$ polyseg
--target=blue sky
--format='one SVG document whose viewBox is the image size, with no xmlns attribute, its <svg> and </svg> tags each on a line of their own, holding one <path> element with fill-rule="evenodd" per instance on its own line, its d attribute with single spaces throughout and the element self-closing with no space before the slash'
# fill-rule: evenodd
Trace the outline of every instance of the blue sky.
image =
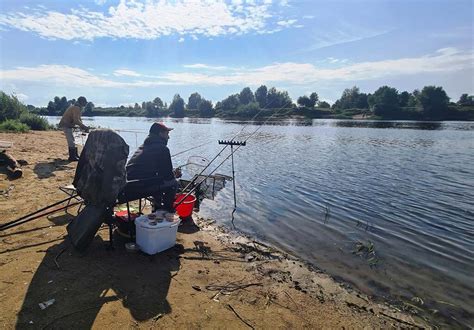
<svg viewBox="0 0 474 330">
<path fill-rule="evenodd" d="M 450 97 L 456 101 L 462 93 L 474 94 L 473 17 L 473 1 L 450 0 L 372 1 L 247 0 L 219 1 L 152 0 L 144 1 L 120 0 L 71 1 L 49 0 L 44 1 L 0 0 L 0 89 L 8 93 L 14 93 L 26 103 L 44 107 L 56 95 L 72 98 L 84 95 L 98 106 L 141 103 L 158 96 L 168 103 L 177 92 L 186 100 L 195 91 L 215 102 L 250 85 L 253 91 L 262 84 L 287 90 L 293 99 L 316 91 L 322 100 L 333 102 L 339 98 L 344 89 L 356 85 L 364 92 L 372 92 L 383 84 L 409 91 L 428 85 L 443 86 Z"/>
</svg>

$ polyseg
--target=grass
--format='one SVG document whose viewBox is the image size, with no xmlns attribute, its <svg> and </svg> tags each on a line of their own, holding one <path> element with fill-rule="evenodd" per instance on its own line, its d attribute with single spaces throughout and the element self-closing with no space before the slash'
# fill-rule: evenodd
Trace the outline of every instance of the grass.
<svg viewBox="0 0 474 330">
<path fill-rule="evenodd" d="M 24 133 L 29 131 L 30 127 L 27 125 L 17 120 L 8 119 L 0 123 L 0 131 L 5 132 L 11 132 Z"/>
<path fill-rule="evenodd" d="M 49 124 L 47 120 L 42 117 L 35 114 L 30 113 L 26 112 L 21 114 L 19 120 L 22 123 L 28 125 L 30 129 L 34 130 L 43 131 L 50 129 L 51 129 L 51 125 Z"/>
<path fill-rule="evenodd" d="M 380 260 L 376 255 L 375 246 L 375 244 L 369 240 L 368 239 L 367 243 L 359 241 L 356 242 L 354 250 L 352 252 L 357 255 L 362 257 L 367 260 L 368 263 L 371 268 L 377 266 Z"/>
</svg>

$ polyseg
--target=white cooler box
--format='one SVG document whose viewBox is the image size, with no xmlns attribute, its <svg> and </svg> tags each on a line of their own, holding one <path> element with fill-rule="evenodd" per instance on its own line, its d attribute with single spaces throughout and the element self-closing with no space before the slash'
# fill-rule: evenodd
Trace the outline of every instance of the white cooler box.
<svg viewBox="0 0 474 330">
<path fill-rule="evenodd" d="M 140 250 L 150 255 L 158 253 L 174 246 L 176 242 L 176 237 L 178 226 L 181 220 L 170 222 L 165 219 L 161 222 L 156 222 L 156 220 L 150 220 L 147 215 L 143 215 L 135 219 L 136 233 L 136 242 Z"/>
</svg>

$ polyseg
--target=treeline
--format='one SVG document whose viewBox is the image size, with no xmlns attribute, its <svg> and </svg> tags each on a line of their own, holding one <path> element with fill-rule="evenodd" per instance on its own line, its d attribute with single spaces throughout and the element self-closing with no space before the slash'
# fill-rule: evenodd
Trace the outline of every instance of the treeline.
<svg viewBox="0 0 474 330">
<path fill-rule="evenodd" d="M 27 106 L 18 100 L 18 98 L 14 95 L 8 95 L 2 91 L 0 91 L 0 131 L 6 131 L 25 132 L 31 129 L 34 130 L 46 130 L 51 128 L 46 119 L 43 118 L 29 111 L 35 110 L 35 106 Z"/>
<path fill-rule="evenodd" d="M 338 114 L 342 116 L 351 117 L 357 113 L 366 116 L 383 119 L 401 119 L 424 120 L 474 120 L 473 108 L 474 104 L 474 97 L 467 94 L 462 94 L 457 103 L 452 102 L 442 87 L 432 86 L 425 86 L 421 91 L 417 90 L 410 92 L 404 91 L 400 93 L 397 89 L 387 86 L 380 87 L 372 94 L 361 93 L 358 87 L 355 86 L 344 90 L 341 97 L 333 104 L 332 109 Z"/>
<path fill-rule="evenodd" d="M 84 111 L 83 116 L 116 116 L 177 117 L 212 117 L 246 119 L 256 117 L 269 117 L 341 118 L 401 119 L 422 120 L 474 120 L 474 100 L 472 95 L 463 94 L 456 103 L 452 102 L 442 87 L 432 86 L 426 86 L 421 90 L 399 92 L 395 87 L 383 86 L 372 93 L 362 93 L 357 86 L 345 89 L 339 99 L 332 104 L 320 100 L 317 92 L 298 97 L 295 104 L 287 92 L 263 85 L 252 91 L 250 87 L 243 88 L 239 93 L 232 94 L 214 104 L 196 92 L 192 93 L 186 101 L 179 94 L 175 95 L 169 105 L 158 96 L 152 100 L 125 106 L 103 108 L 94 106 L 92 102 L 88 103 Z M 75 100 L 57 96 L 44 108 L 34 108 L 30 110 L 43 115 L 62 115 L 69 105 L 73 104 Z"/>
</svg>

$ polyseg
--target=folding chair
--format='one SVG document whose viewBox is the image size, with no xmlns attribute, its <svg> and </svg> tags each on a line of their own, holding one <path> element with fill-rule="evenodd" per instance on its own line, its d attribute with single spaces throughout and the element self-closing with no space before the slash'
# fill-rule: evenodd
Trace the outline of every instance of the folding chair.
<svg viewBox="0 0 474 330">
<path fill-rule="evenodd" d="M 59 191 L 60 190 L 66 194 L 67 196 L 71 198 L 72 199 L 69 199 L 66 205 L 65 212 L 68 213 L 68 209 L 69 205 L 73 202 L 73 200 L 80 202 L 77 212 L 78 215 L 84 205 L 83 200 L 77 193 L 77 191 L 75 187 L 71 184 L 69 185 L 59 187 Z"/>
</svg>

